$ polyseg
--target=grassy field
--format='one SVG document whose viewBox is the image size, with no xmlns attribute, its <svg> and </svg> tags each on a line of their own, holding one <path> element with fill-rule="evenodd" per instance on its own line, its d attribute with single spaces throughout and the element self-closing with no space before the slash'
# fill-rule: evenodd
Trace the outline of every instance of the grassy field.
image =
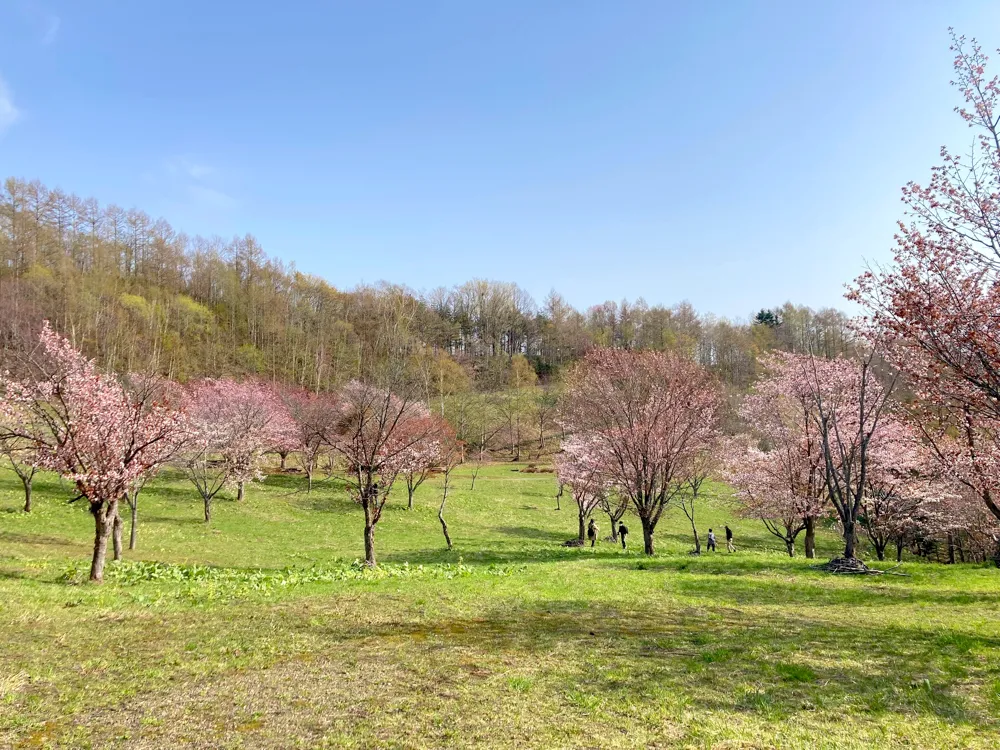
<svg viewBox="0 0 1000 750">
<path fill-rule="evenodd" d="M 405 510 L 405 489 L 387 509 L 377 533 L 381 570 L 365 572 L 352 563 L 361 553 L 361 514 L 335 481 L 306 494 L 299 477 L 277 476 L 250 488 L 244 504 L 221 499 L 207 528 L 192 487 L 167 476 L 142 496 L 139 549 L 108 569 L 105 586 L 83 585 L 93 531 L 85 509 L 64 504 L 66 494 L 55 478 L 39 481 L 32 515 L 20 513 L 19 486 L 11 473 L 0 474 L 0 747 L 628 748 L 997 748 L 1000 736 L 1000 571 L 984 567 L 904 563 L 905 577 L 836 578 L 811 570 L 806 559 L 789 560 L 759 524 L 736 520 L 724 501 L 724 487 L 711 487 L 700 530 L 730 522 L 737 534 L 738 553 L 692 557 L 686 519 L 675 509 L 659 525 L 657 559 L 643 559 L 639 537 L 628 552 L 605 543 L 592 550 L 560 547 L 576 529 L 572 502 L 555 511 L 553 476 L 523 473 L 510 464 L 485 468 L 474 493 L 468 490 L 468 470 L 460 472 L 448 514 L 456 549 L 446 552 L 435 514 L 439 485 L 430 480 L 419 492 L 415 511 Z M 834 535 L 820 535 L 820 555 L 837 551 Z"/>
</svg>

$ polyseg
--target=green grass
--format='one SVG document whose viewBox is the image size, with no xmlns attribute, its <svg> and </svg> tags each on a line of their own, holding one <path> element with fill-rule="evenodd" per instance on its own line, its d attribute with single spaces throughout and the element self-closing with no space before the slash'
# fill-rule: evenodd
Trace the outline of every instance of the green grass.
<svg viewBox="0 0 1000 750">
<path fill-rule="evenodd" d="M 17 480 L 0 471 L 0 747 L 216 747 L 435 748 L 439 747 L 996 748 L 1000 738 L 1000 572 L 986 567 L 904 563 L 905 577 L 839 578 L 813 571 L 805 559 L 790 560 L 760 525 L 735 519 L 717 485 L 699 523 L 701 531 L 731 523 L 739 552 L 690 557 L 689 528 L 679 510 L 668 513 L 657 532 L 658 558 L 644 559 L 634 538 L 628 552 L 605 542 L 592 550 L 560 547 L 577 529 L 571 502 L 554 511 L 555 479 L 499 464 L 484 469 L 474 494 L 468 491 L 468 470 L 461 471 L 447 512 L 456 550 L 446 552 L 435 514 L 439 482 L 421 487 L 414 512 L 405 510 L 405 490 L 388 507 L 376 534 L 381 570 L 369 573 L 353 563 L 361 555 L 361 515 L 335 480 L 306 495 L 299 477 L 277 476 L 249 489 L 246 503 L 219 500 L 206 527 L 193 489 L 172 476 L 160 479 L 142 496 L 139 549 L 109 567 L 103 587 L 83 583 L 92 540 L 92 520 L 50 476 L 39 481 L 32 515 L 21 514 Z M 820 555 L 836 554 L 837 538 L 827 530 L 819 536 Z"/>
</svg>

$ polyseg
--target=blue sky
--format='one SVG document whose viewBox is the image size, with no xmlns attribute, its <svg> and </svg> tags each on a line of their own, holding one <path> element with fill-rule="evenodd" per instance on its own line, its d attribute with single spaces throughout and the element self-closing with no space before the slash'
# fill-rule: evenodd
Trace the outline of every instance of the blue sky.
<svg viewBox="0 0 1000 750">
<path fill-rule="evenodd" d="M 509 0 L 298 2 L 0 0 L 0 176 L 18 176 L 161 216 L 188 234 L 257 236 L 267 251 L 343 288 L 383 279 L 425 290 L 478 277 L 516 281 L 540 301 L 554 287 L 578 307 L 624 297 L 669 305 L 687 298 L 701 311 L 736 317 L 785 301 L 843 307 L 843 286 L 869 262 L 889 258 L 902 184 L 925 179 L 942 143 L 962 148 L 971 136 L 954 114 L 947 26 L 1000 47 L 1000 2 L 683 2 Z"/>
</svg>

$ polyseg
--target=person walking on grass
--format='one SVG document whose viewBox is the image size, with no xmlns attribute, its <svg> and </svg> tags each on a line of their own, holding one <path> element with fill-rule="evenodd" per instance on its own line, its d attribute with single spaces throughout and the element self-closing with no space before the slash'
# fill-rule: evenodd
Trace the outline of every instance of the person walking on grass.
<svg viewBox="0 0 1000 750">
<path fill-rule="evenodd" d="M 596 523 L 593 518 L 589 521 L 588 532 L 588 537 L 591 543 L 590 547 L 595 547 L 598 535 L 598 527 Z"/>
<path fill-rule="evenodd" d="M 620 538 L 623 550 L 627 549 L 626 538 L 629 532 L 628 528 L 621 521 L 618 530 L 619 538 Z"/>
<path fill-rule="evenodd" d="M 735 552 L 735 548 L 733 540 L 733 533 L 730 527 L 726 524 L 725 528 L 727 547 L 727 551 L 731 553 Z"/>
<path fill-rule="evenodd" d="M 717 551 L 717 547 L 716 538 L 714 533 L 711 527 L 708 532 L 707 543 L 707 549 L 713 552 Z"/>
</svg>

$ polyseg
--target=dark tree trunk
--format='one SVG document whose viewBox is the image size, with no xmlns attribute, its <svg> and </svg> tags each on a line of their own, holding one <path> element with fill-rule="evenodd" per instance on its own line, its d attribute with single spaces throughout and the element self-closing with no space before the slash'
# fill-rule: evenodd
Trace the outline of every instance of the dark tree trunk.
<svg viewBox="0 0 1000 750">
<path fill-rule="evenodd" d="M 365 497 L 362 502 L 365 519 L 364 535 L 365 557 L 365 562 L 367 566 L 373 568 L 377 565 L 375 553 L 374 528 L 374 521 L 372 503 L 373 502 L 369 497 Z"/>
<path fill-rule="evenodd" d="M 114 560 L 118 561 L 122 559 L 122 538 L 123 522 L 116 509 L 112 524 L 113 552 Z"/>
<path fill-rule="evenodd" d="M 885 551 L 887 544 L 887 540 L 885 541 L 873 541 L 873 545 L 875 549 L 877 559 L 882 562 L 885 558 Z"/>
<path fill-rule="evenodd" d="M 701 550 L 700 541 L 699 535 L 696 528 L 693 528 L 693 533 L 695 545 L 695 553 L 700 555 Z"/>
<path fill-rule="evenodd" d="M 816 555 L 815 552 L 815 542 L 816 518 L 809 517 L 804 519 L 805 529 L 805 555 L 807 559 L 814 559 Z"/>
<path fill-rule="evenodd" d="M 961 532 L 959 532 L 957 540 L 957 549 L 959 557 L 959 561 L 962 563 L 966 562 L 964 549 L 963 536 Z"/>
<path fill-rule="evenodd" d="M 284 472 L 286 469 L 286 462 L 288 454 L 287 452 L 279 452 L 280 460 L 280 471 Z"/>
<path fill-rule="evenodd" d="M 904 543 L 904 540 L 902 536 L 898 536 L 896 540 L 896 561 L 897 563 L 902 561 L 902 555 Z"/>
<path fill-rule="evenodd" d="M 795 551 L 794 542 L 794 538 L 789 538 L 785 537 L 786 550 L 788 555 L 793 558 Z"/>
<path fill-rule="evenodd" d="M 557 511 L 561 510 L 561 498 L 563 494 L 563 484 L 560 482 L 557 493 L 555 497 L 556 503 L 556 509 Z"/>
<path fill-rule="evenodd" d="M 953 534 L 949 531 L 947 534 L 947 541 L 948 563 L 951 564 L 955 564 L 955 547 Z"/>
<path fill-rule="evenodd" d="M 130 535 L 129 550 L 136 550 L 137 538 L 137 494 L 133 499 L 130 505 L 131 520 L 130 527 Z"/>
<path fill-rule="evenodd" d="M 855 557 L 856 538 L 854 522 L 849 522 L 844 524 L 844 540 L 845 542 L 844 557 L 848 559 L 854 559 Z"/>
<path fill-rule="evenodd" d="M 90 575 L 90 581 L 96 583 L 102 583 L 107 551 L 108 541 L 112 531 L 113 519 L 117 514 L 117 501 L 113 502 L 105 502 L 91 503 L 91 512 L 95 520 L 95 537 Z"/>
<path fill-rule="evenodd" d="M 238 484 L 237 501 L 240 502 L 244 501 L 245 497 L 245 483 L 241 481 Z"/>
<path fill-rule="evenodd" d="M 20 476 L 24 489 L 25 502 L 24 505 L 24 512 L 30 513 L 32 508 L 32 488 L 33 476 Z"/>
<path fill-rule="evenodd" d="M 581 544 L 584 543 L 586 535 L 585 530 L 585 524 L 586 518 L 584 513 L 581 510 L 578 514 L 578 540 Z"/>
<path fill-rule="evenodd" d="M 649 518 L 641 517 L 640 519 L 642 526 L 644 542 L 644 552 L 646 555 L 651 556 L 655 554 L 653 535 L 655 526 Z"/>
<path fill-rule="evenodd" d="M 438 517 L 440 522 L 448 550 L 452 550 L 452 541 L 449 534 L 447 522 L 444 517 L 444 505 L 443 502 L 439 509 Z"/>
<path fill-rule="evenodd" d="M 611 514 L 609 514 L 611 533 L 611 539 L 613 543 L 618 544 L 618 535 L 617 526 L 615 520 Z"/>
<path fill-rule="evenodd" d="M 204 497 L 204 520 L 206 524 L 211 522 L 211 506 L 212 498 L 208 497 Z"/>
</svg>

